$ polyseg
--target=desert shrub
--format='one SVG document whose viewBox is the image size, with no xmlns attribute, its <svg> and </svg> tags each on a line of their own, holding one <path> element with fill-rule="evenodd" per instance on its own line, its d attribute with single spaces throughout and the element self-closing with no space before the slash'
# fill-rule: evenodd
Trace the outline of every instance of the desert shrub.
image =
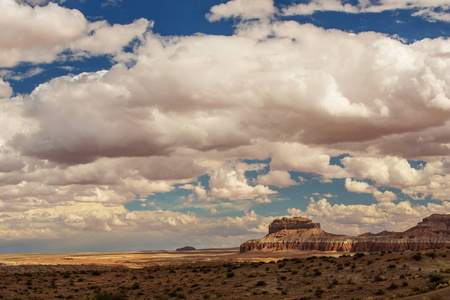
<svg viewBox="0 0 450 300">
<path fill-rule="evenodd" d="M 138 282 L 134 282 L 132 286 L 131 285 L 131 289 L 135 290 L 140 288 L 140 284 Z"/>
<path fill-rule="evenodd" d="M 122 300 L 127 298 L 122 294 L 118 293 L 112 293 L 105 291 L 101 291 L 94 294 L 94 300 Z"/>
<path fill-rule="evenodd" d="M 317 276 L 316 277 L 321 275 L 322 273 L 317 269 L 315 269 L 315 271 L 313 275 L 313 276 Z"/>
<path fill-rule="evenodd" d="M 384 295 L 384 291 L 380 289 L 374 293 L 376 294 L 374 295 Z"/>
<path fill-rule="evenodd" d="M 356 253 L 353 257 L 354 261 L 355 260 L 359 258 L 363 257 L 366 255 L 363 253 Z"/>
<path fill-rule="evenodd" d="M 398 288 L 398 285 L 394 283 L 390 283 L 392 284 L 388 287 L 389 290 L 393 290 Z"/>
<path fill-rule="evenodd" d="M 433 259 L 437 258 L 436 257 L 436 253 L 432 252 L 427 252 L 425 255 Z"/>
<path fill-rule="evenodd" d="M 321 298 L 324 292 L 325 291 L 321 288 L 317 288 L 314 292 L 315 297 L 317 298 Z"/>
<path fill-rule="evenodd" d="M 422 257 L 421 253 L 415 253 L 412 257 L 412 259 L 417 260 L 415 261 L 419 261 L 423 258 Z"/>
<path fill-rule="evenodd" d="M 235 276 L 235 273 L 233 272 L 228 272 L 226 275 L 227 278 L 231 278 Z"/>
<path fill-rule="evenodd" d="M 262 280 L 263 281 L 259 281 L 254 285 L 258 287 L 259 286 L 265 286 L 268 284 L 266 282 Z"/>
<path fill-rule="evenodd" d="M 396 268 L 396 265 L 394 264 L 390 264 L 386 267 L 391 269 Z"/>
<path fill-rule="evenodd" d="M 284 280 L 282 281 L 287 280 L 287 277 L 286 276 L 282 276 L 281 275 L 280 280 Z"/>
<path fill-rule="evenodd" d="M 94 272 L 93 270 L 91 274 L 94 276 L 100 276 L 101 274 L 102 273 L 98 270 L 94 270 Z"/>
<path fill-rule="evenodd" d="M 408 282 L 404 281 L 402 284 L 403 287 L 407 287 L 409 285 Z"/>
<path fill-rule="evenodd" d="M 431 283 L 435 283 L 439 282 L 444 278 L 441 276 L 436 274 L 432 274 L 431 276 L 430 274 L 430 281 Z"/>
<path fill-rule="evenodd" d="M 372 260 L 368 260 L 367 263 L 367 265 L 370 265 L 374 263 L 374 261 Z"/>
<path fill-rule="evenodd" d="M 175 290 L 173 291 L 172 291 L 167 295 L 170 297 L 176 297 L 177 295 L 177 291 Z"/>
</svg>

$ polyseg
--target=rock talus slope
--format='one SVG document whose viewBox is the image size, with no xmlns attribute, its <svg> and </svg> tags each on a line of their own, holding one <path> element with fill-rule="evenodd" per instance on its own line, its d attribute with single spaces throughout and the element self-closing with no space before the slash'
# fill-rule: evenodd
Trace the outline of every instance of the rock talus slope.
<svg viewBox="0 0 450 300">
<path fill-rule="evenodd" d="M 273 221 L 269 226 L 269 234 L 260 239 L 244 242 L 240 247 L 240 252 L 245 252 L 253 250 L 273 250 L 277 251 L 290 249 L 307 251 L 308 250 L 355 252 L 364 252 L 397 251 L 434 249 L 441 248 L 450 247 L 450 214 L 434 214 L 424 219 L 417 225 L 403 232 L 394 232 L 384 231 L 377 234 L 370 233 L 366 233 L 357 237 L 353 237 L 342 235 L 335 235 L 322 230 L 319 223 L 313 223 L 312 220 L 305 218 L 284 218 Z"/>
</svg>

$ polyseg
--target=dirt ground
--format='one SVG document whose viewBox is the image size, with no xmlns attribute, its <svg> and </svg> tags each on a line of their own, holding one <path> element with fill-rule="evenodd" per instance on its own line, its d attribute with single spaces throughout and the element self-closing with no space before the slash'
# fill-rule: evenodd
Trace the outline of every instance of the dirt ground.
<svg viewBox="0 0 450 300">
<path fill-rule="evenodd" d="M 0 255 L 0 298 L 9 299 L 218 299 L 388 299 L 419 295 L 419 300 L 423 298 L 424 293 L 437 291 L 437 294 L 430 294 L 429 299 L 449 299 L 450 267 L 450 249 L 436 251 L 410 252 L 398 253 L 363 253 L 353 254 L 314 252 L 251 252 L 240 254 L 236 251 L 224 250 L 177 252 L 143 252 L 105 253 Z"/>
</svg>

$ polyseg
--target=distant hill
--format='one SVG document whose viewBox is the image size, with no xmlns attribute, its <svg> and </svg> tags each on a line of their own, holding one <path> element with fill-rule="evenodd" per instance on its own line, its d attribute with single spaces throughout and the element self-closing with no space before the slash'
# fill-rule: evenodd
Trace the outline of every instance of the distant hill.
<svg viewBox="0 0 450 300">
<path fill-rule="evenodd" d="M 191 246 L 184 246 L 186 247 L 178 248 L 177 247 L 176 251 L 193 251 L 197 249 Z"/>
</svg>

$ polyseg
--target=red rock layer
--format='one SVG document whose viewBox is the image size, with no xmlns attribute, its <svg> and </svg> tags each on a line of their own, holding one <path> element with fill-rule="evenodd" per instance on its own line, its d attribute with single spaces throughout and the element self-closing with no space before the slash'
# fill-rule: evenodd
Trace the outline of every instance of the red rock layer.
<svg viewBox="0 0 450 300">
<path fill-rule="evenodd" d="M 270 250 L 279 251 L 292 249 L 306 251 L 314 250 L 325 251 L 350 252 L 377 252 L 386 251 L 400 252 L 408 250 L 418 251 L 419 250 L 434 249 L 450 247 L 450 240 L 440 239 L 390 239 L 383 238 L 374 240 L 370 238 L 336 239 L 332 239 L 326 238 L 320 239 L 310 238 L 312 239 L 287 241 L 288 240 L 272 242 L 269 241 L 265 242 L 258 240 L 253 240 L 245 242 L 240 246 L 240 253 L 255 250 Z"/>
</svg>

